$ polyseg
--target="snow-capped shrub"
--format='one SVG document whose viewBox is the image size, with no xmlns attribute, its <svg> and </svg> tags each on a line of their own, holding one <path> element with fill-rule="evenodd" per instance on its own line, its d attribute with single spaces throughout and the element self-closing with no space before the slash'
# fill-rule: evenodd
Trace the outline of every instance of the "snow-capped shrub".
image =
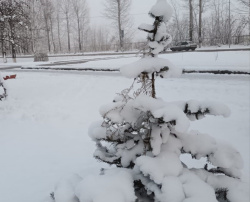
<svg viewBox="0 0 250 202">
<path fill-rule="evenodd" d="M 7 97 L 7 90 L 5 86 L 4 85 L 1 74 L 0 75 L 0 101 L 1 101 L 5 98 Z"/>
<path fill-rule="evenodd" d="M 238 151 L 230 146 L 220 143 L 209 135 L 189 130 L 190 121 L 199 120 L 207 115 L 222 116 L 226 117 L 230 115 L 230 111 L 224 104 L 213 102 L 201 102 L 193 100 L 185 102 L 166 102 L 156 96 L 155 78 L 159 77 L 164 78 L 179 76 L 182 71 L 165 59 L 158 58 L 158 54 L 172 40 L 166 30 L 166 23 L 172 13 L 171 8 L 165 0 L 158 0 L 149 13 L 155 20 L 153 25 L 142 24 L 139 29 L 148 32 L 149 48 L 149 53 L 136 62 L 122 67 L 121 72 L 125 77 L 134 78 L 134 82 L 129 88 L 124 90 L 115 97 L 112 103 L 103 106 L 100 110 L 102 120 L 92 124 L 89 130 L 89 135 L 96 144 L 95 158 L 116 167 L 109 170 L 104 170 L 97 176 L 89 176 L 83 179 L 75 187 L 73 196 L 71 186 L 67 195 L 62 198 L 68 198 L 67 202 L 75 202 L 76 197 L 80 202 L 132 202 L 136 201 L 177 202 L 221 202 L 225 201 L 236 202 L 248 202 L 248 192 L 245 185 L 240 180 L 243 164 L 242 159 Z M 207 158 L 207 162 L 202 168 L 196 169 L 189 168 L 180 158 L 182 154 L 188 154 L 195 159 Z M 65 201 L 56 199 L 58 192 L 54 192 L 56 202 Z M 61 188 L 56 190 L 64 190 L 65 184 Z"/>
</svg>

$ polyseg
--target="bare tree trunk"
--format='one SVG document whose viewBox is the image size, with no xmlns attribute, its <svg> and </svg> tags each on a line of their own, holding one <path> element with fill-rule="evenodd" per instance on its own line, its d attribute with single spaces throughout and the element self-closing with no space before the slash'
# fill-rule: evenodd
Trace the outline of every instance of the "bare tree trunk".
<svg viewBox="0 0 250 202">
<path fill-rule="evenodd" d="M 13 26 L 11 21 L 9 21 L 10 31 L 10 37 L 11 41 L 10 39 L 11 45 L 11 49 L 13 62 L 16 63 L 16 54 L 15 43 Z"/>
<path fill-rule="evenodd" d="M 69 22 L 69 17 L 67 12 L 66 14 L 67 28 L 68 44 L 68 51 L 70 52 L 71 47 L 70 46 L 70 35 Z"/>
<path fill-rule="evenodd" d="M 4 60 L 4 38 L 3 33 L 4 35 L 3 31 L 4 33 L 4 25 L 1 21 L 0 24 L 0 35 L 1 39 L 0 37 L 1 43 L 1 49 L 3 58 Z"/>
<path fill-rule="evenodd" d="M 229 36 L 228 40 L 229 44 L 229 49 L 231 45 L 231 1 L 229 0 Z"/>
<path fill-rule="evenodd" d="M 49 53 L 51 51 L 50 40 L 49 31 L 48 20 L 46 16 L 45 19 L 45 24 L 46 28 L 47 38 L 48 47 Z"/>
<path fill-rule="evenodd" d="M 81 40 L 81 35 L 80 22 L 80 18 L 81 17 L 77 16 L 77 20 L 78 32 L 78 37 L 79 49 L 80 53 L 82 51 Z"/>
<path fill-rule="evenodd" d="M 199 41 L 199 48 L 201 48 L 202 42 L 202 0 L 199 0 L 199 31 L 198 35 Z"/>
<path fill-rule="evenodd" d="M 180 27 L 179 18 L 179 13 L 177 13 L 178 8 L 177 10 L 176 5 L 174 2 L 176 0 L 171 0 L 171 2 L 174 12 L 174 16 L 173 16 L 176 22 L 177 31 L 178 31 L 177 37 L 180 42 L 182 39 L 181 31 Z"/>
<path fill-rule="evenodd" d="M 190 14 L 189 19 L 189 40 L 192 41 L 193 39 L 193 9 L 192 0 L 189 0 L 189 16 Z"/>
<path fill-rule="evenodd" d="M 155 73 L 152 73 L 152 98 L 156 98 L 156 94 L 155 85 Z"/>
<path fill-rule="evenodd" d="M 58 33 L 57 31 L 58 37 L 59 47 L 60 53 L 62 50 L 61 44 L 60 31 L 60 24 L 59 13 L 57 13 L 57 29 Z"/>
<path fill-rule="evenodd" d="M 56 51 L 56 46 L 54 40 L 53 29 L 52 18 L 50 15 L 49 21 L 50 19 L 50 24 L 51 38 L 53 46 L 53 50 L 55 54 Z"/>
<path fill-rule="evenodd" d="M 33 0 L 32 3 L 32 12 L 31 27 L 31 34 L 32 46 L 32 50 L 33 54 L 35 51 L 35 47 L 34 32 L 34 26 L 35 22 L 34 24 L 35 14 L 35 0 Z"/>
<path fill-rule="evenodd" d="M 118 22 L 119 36 L 120 50 L 122 50 L 123 46 L 122 36 L 121 21 L 121 9 L 120 0 L 117 0 L 118 11 L 117 9 L 118 13 Z"/>
</svg>

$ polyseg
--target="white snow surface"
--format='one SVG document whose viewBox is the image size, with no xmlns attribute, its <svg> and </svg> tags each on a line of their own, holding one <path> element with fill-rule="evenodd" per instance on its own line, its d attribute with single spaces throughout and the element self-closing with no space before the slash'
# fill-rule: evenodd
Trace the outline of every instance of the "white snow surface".
<svg viewBox="0 0 250 202">
<path fill-rule="evenodd" d="M 180 52 L 172 54 L 163 54 L 159 55 L 159 58 L 164 58 L 169 60 L 173 64 L 178 67 L 182 69 L 189 70 L 220 70 L 239 71 L 250 72 L 250 56 L 249 58 L 250 51 L 225 51 L 220 52 Z M 116 59 L 103 60 L 89 61 L 88 63 L 88 59 L 93 59 L 106 57 L 108 56 L 72 56 L 58 57 L 50 58 L 51 61 L 58 61 L 63 60 L 72 61 L 84 61 L 84 63 L 63 65 L 55 66 L 50 66 L 50 68 L 74 68 L 78 69 L 83 68 L 106 69 L 120 69 L 121 65 L 122 66 L 136 62 L 141 59 L 132 55 L 121 58 L 120 59 L 118 55 Z M 21 65 L 25 67 L 37 67 L 38 64 L 48 64 L 51 62 L 45 63 L 38 63 L 32 62 L 33 58 L 17 58 L 18 63 L 11 63 L 11 60 L 6 64 L 1 63 L 2 61 L 0 60 L 0 69 L 3 67 Z"/>
</svg>

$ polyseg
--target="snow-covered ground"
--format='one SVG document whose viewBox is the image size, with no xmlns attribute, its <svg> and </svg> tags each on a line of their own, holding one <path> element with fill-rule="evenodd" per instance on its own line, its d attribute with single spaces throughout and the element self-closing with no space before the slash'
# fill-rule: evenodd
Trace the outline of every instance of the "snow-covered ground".
<svg viewBox="0 0 250 202">
<path fill-rule="evenodd" d="M 168 59 L 174 64 L 186 70 L 220 70 L 239 71 L 246 72 L 250 73 L 250 51 L 233 51 L 227 52 L 221 51 L 223 52 L 181 52 L 173 54 L 163 54 L 159 55 L 159 57 Z M 129 64 L 138 60 L 140 56 L 130 55 L 124 55 L 122 56 L 118 55 L 114 56 L 89 56 L 69 57 L 63 58 L 59 57 L 52 61 L 45 63 L 40 63 L 28 62 L 29 58 L 25 58 L 22 60 L 28 60 L 25 62 L 12 63 L 6 65 L 18 65 L 25 67 L 36 67 L 41 64 L 47 64 L 51 68 L 66 68 L 64 69 L 72 68 L 79 69 L 83 68 L 106 69 L 119 69 L 122 65 Z M 62 61 L 75 62 L 72 64 L 64 64 L 53 66 L 48 64 L 55 61 Z M 4 64 L 0 64 L 0 68 L 7 66 Z M 79 64 L 75 64 L 77 60 L 79 60 Z"/>
<path fill-rule="evenodd" d="M 187 70 L 228 70 L 239 71 L 250 72 L 250 51 L 236 51 L 234 52 L 182 52 L 174 54 L 165 54 L 159 55 L 159 57 L 168 59 L 177 66 Z M 83 64 L 79 64 L 63 65 L 59 67 L 70 68 L 100 68 L 119 69 L 122 65 L 129 64 L 138 60 L 140 57 L 134 57 L 130 57 L 122 58 L 107 60 L 91 61 Z M 58 67 L 60 66 L 55 66 Z"/>
<path fill-rule="evenodd" d="M 0 158 L 1 162 L 0 171 L 0 201 L 7 202 L 23 201 L 28 202 L 41 201 L 48 196 L 60 179 L 73 173 L 79 173 L 83 175 L 99 172 L 100 168 L 107 166 L 96 161 L 92 156 L 95 146 L 88 136 L 88 127 L 92 122 L 101 118 L 98 111 L 100 106 L 111 101 L 116 93 L 127 87 L 132 83 L 131 79 L 123 78 L 117 73 L 90 73 L 84 72 L 80 73 L 42 72 L 3 72 L 2 76 L 13 73 L 17 73 L 17 80 L 8 80 L 4 83 L 8 89 L 8 99 L 0 104 Z M 239 150 L 245 162 L 245 167 L 243 171 L 245 181 L 249 180 L 249 167 L 250 103 L 250 83 L 249 76 L 230 76 L 224 75 L 218 76 L 206 74 L 189 74 L 177 79 L 158 79 L 157 84 L 157 95 L 167 101 L 196 99 L 201 100 L 215 100 L 227 104 L 231 110 L 231 116 L 225 119 L 221 117 L 208 117 L 200 121 L 193 122 L 190 129 L 194 129 L 206 133 L 231 144 Z M 174 54 L 170 57 L 187 57 L 183 54 Z M 238 61 L 239 65 L 243 61 Z"/>
<path fill-rule="evenodd" d="M 159 57 L 168 59 L 174 64 L 186 70 L 220 70 L 239 71 L 246 72 L 250 73 L 250 51 L 223 51 L 219 52 L 179 52 L 172 54 L 163 54 L 159 55 Z M 83 68 L 106 69 L 119 69 L 121 66 L 138 60 L 139 56 L 135 54 L 130 55 L 105 55 L 87 56 L 89 55 L 77 56 L 51 57 L 49 62 L 41 62 L 37 63 L 33 62 L 33 58 L 18 58 L 16 63 L 12 63 L 11 59 L 8 59 L 9 63 L 2 63 L 2 60 L 0 60 L 0 67 L 12 66 L 35 67 L 42 64 L 46 64 L 51 68 L 70 68 L 70 69 L 74 68 L 78 69 Z M 53 66 L 48 64 L 56 62 L 61 62 L 63 61 L 73 62 L 74 64 L 64 64 Z M 218 49 L 223 49 L 223 47 L 219 47 Z M 74 63 L 79 61 L 79 63 Z"/>
<path fill-rule="evenodd" d="M 21 57 L 17 58 L 17 62 L 15 63 L 12 62 L 14 61 L 10 58 L 7 59 L 8 62 L 4 64 L 2 59 L 0 59 L 0 68 L 6 66 L 22 66 L 26 67 L 35 66 L 43 64 L 49 64 L 57 62 L 61 62 L 70 61 L 72 62 L 78 60 L 76 61 L 81 61 L 97 59 L 104 59 L 117 57 L 118 58 L 122 56 L 120 55 L 96 55 L 92 56 L 84 55 L 78 55 L 72 56 L 68 55 L 66 56 L 54 57 L 50 57 L 49 60 L 49 62 L 34 62 L 34 58 L 32 57 Z"/>
</svg>

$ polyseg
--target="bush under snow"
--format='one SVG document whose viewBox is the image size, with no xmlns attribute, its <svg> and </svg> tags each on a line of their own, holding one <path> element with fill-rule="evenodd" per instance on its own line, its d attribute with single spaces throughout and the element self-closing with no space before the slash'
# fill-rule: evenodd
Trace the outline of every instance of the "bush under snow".
<svg viewBox="0 0 250 202">
<path fill-rule="evenodd" d="M 124 90 L 115 97 L 112 103 L 103 106 L 100 110 L 102 120 L 92 124 L 89 129 L 89 135 L 96 144 L 95 158 L 116 167 L 111 169 L 102 170 L 99 175 L 93 175 L 82 178 L 76 176 L 59 184 L 53 194 L 53 200 L 57 202 L 132 202 L 136 201 L 179 202 L 249 202 L 248 186 L 241 181 L 241 170 L 243 166 L 242 158 L 238 151 L 231 146 L 218 141 L 207 134 L 203 134 L 197 131 L 189 131 L 190 121 L 200 120 L 207 115 L 211 115 L 229 117 L 230 111 L 224 104 L 213 102 L 189 100 L 189 101 L 166 102 L 156 97 L 155 77 L 175 77 L 180 75 L 182 71 L 166 60 L 162 59 L 157 56 L 172 39 L 166 31 L 166 23 L 170 18 L 172 11 L 166 0 L 158 0 L 152 8 L 149 13 L 155 20 L 153 25 L 142 24 L 139 29 L 148 32 L 149 48 L 149 53 L 137 62 L 122 67 L 121 72 L 125 77 L 134 78 L 134 82 L 129 88 Z M 181 154 L 187 154 L 197 160 L 205 158 L 208 162 L 201 168 L 189 168 L 181 159 Z"/>
<path fill-rule="evenodd" d="M 1 73 L 0 76 L 0 101 L 1 101 L 5 98 L 7 97 L 7 91 L 5 85 L 4 87 L 4 82 L 3 84 Z"/>
</svg>

